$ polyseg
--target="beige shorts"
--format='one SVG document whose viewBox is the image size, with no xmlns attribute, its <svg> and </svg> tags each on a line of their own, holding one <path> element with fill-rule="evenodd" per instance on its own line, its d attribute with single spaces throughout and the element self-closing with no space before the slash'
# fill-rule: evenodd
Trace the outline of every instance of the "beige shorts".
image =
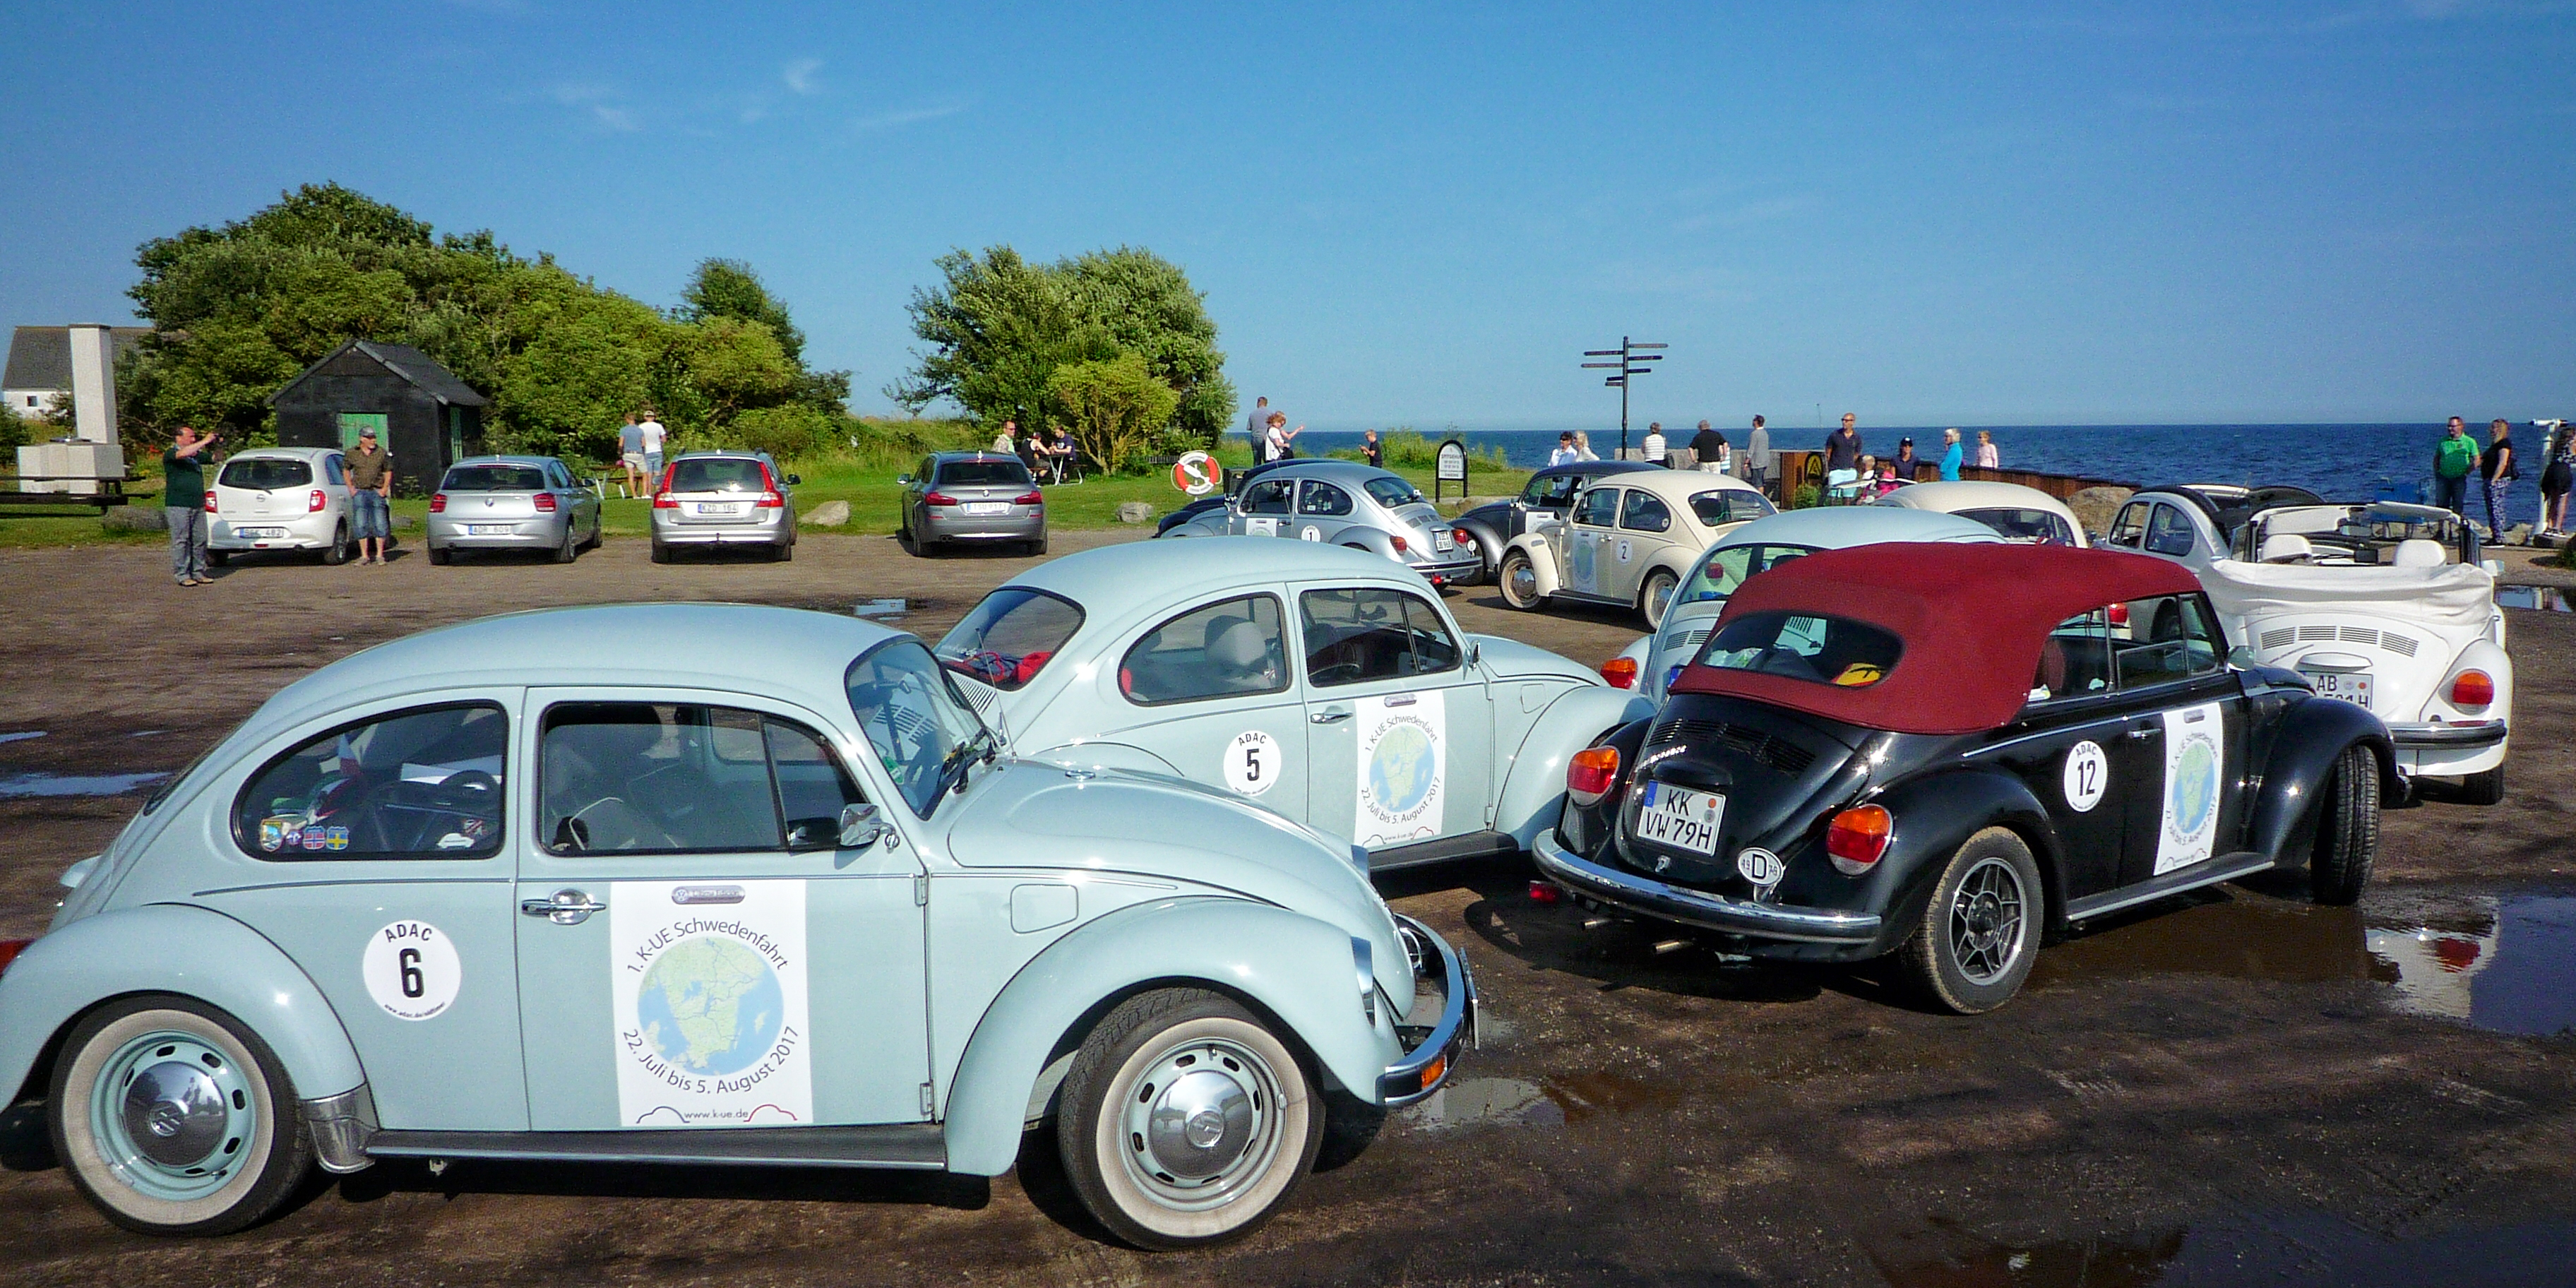
<svg viewBox="0 0 2576 1288">
<path fill-rule="evenodd" d="M 647 461 L 645 452 L 623 452 L 621 459 L 626 468 L 637 473 L 641 473 L 647 471 Z"/>
</svg>

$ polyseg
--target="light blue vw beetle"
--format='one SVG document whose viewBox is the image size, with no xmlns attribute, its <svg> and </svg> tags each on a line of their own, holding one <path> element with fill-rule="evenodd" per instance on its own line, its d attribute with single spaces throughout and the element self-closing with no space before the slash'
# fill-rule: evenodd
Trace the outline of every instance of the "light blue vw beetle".
<svg viewBox="0 0 2576 1288">
<path fill-rule="evenodd" d="M 1653 710 L 1568 659 L 1516 641 L 1461 633 L 1435 591 L 1417 573 L 1378 555 L 1315 542 L 1218 537 L 1109 546 L 1052 560 L 986 596 L 936 647 L 942 663 L 969 679 L 969 698 L 1001 715 L 1018 754 L 1075 767 L 1115 767 L 1176 776 L 1219 787 L 1366 849 L 1374 869 L 1521 850 L 1559 818 L 1567 759 L 1603 734 Z"/>
<path fill-rule="evenodd" d="M 1330 1090 L 1382 1107 L 1427 1096 L 1473 1033 L 1474 984 L 1452 947 L 1380 901 L 1354 849 L 1224 792 L 1169 779 L 1011 759 L 918 639 L 844 617 L 746 606 L 647 605 L 538 611 L 425 632 L 339 661 L 288 687 L 150 801 L 105 854 L 73 866 L 55 923 L 0 973 L 0 1088 L 47 1097 L 55 1147 L 76 1185 L 117 1224 L 153 1233 L 219 1234 L 255 1222 L 288 1198 L 314 1164 L 343 1173 L 392 1157 L 870 1166 L 998 1175 L 1014 1165 L 1025 1125 L 1052 1118 L 1072 1185 L 1107 1228 L 1144 1247 L 1178 1247 L 1239 1236 L 1276 1208 L 1315 1158 Z"/>
</svg>

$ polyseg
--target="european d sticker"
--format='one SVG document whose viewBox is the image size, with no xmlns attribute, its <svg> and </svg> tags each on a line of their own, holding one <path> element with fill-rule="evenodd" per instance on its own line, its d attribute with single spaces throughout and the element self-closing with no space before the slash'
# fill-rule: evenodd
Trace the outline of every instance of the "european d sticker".
<svg viewBox="0 0 2576 1288">
<path fill-rule="evenodd" d="M 2165 776 L 2155 871 L 2158 875 L 2208 859 L 2212 855 L 2225 769 L 2223 707 L 2216 702 L 2164 712 Z"/>
<path fill-rule="evenodd" d="M 1445 798 L 1446 744 L 1444 692 L 1430 691 L 1359 699 L 1354 840 L 1366 848 L 1392 845 L 1440 835 Z"/>
<path fill-rule="evenodd" d="M 611 887 L 609 965 L 615 1008 L 614 1041 L 621 1121 L 632 1126 L 677 1127 L 785 1126 L 813 1121 L 806 939 L 806 882 L 785 879 L 730 882 L 618 882 Z"/>
</svg>

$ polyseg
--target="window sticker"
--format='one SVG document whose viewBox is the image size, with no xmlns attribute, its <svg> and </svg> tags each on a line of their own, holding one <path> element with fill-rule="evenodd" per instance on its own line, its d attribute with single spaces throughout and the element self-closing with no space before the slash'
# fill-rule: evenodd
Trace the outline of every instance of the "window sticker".
<svg viewBox="0 0 2576 1288">
<path fill-rule="evenodd" d="M 2108 761 L 2103 747 L 2087 739 L 2070 748 L 2063 769 L 2063 795 L 2069 807 L 2079 813 L 2089 812 L 2100 803 L 2107 789 Z"/>
<path fill-rule="evenodd" d="M 1446 762 L 1444 691 L 1431 690 L 1359 700 L 1355 840 L 1367 848 L 1400 844 L 1441 834 Z"/>
<path fill-rule="evenodd" d="M 2212 856 L 2224 774 L 2223 707 L 2216 702 L 2164 712 L 2165 777 L 2155 874 L 2160 875 L 2207 859 Z"/>
<path fill-rule="evenodd" d="M 382 1010 L 400 1021 L 425 1021 L 443 1013 L 453 1004 L 461 985 L 461 961 L 450 939 L 434 926 L 423 921 L 403 920 L 388 924 L 371 937 L 362 957 L 361 973 L 369 994 Z"/>
<path fill-rule="evenodd" d="M 787 1126 L 813 1122 L 808 1005 L 805 881 L 789 879 L 728 882 L 716 901 L 704 882 L 618 882 L 611 887 L 609 967 L 616 1009 L 614 1040 L 621 1119 L 627 1125 L 657 1127 Z"/>
<path fill-rule="evenodd" d="M 1278 741 L 1265 731 L 1250 730 L 1237 735 L 1228 745 L 1224 754 L 1225 781 L 1232 790 L 1247 796 L 1261 796 L 1277 782 L 1285 762 Z"/>
</svg>

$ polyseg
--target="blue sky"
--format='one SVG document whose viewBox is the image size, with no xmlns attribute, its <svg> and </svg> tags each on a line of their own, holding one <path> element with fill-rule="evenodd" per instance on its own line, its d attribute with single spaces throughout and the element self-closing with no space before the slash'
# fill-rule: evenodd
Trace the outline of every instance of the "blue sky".
<svg viewBox="0 0 2576 1288">
<path fill-rule="evenodd" d="M 1236 383 L 1319 427 L 1602 423 L 1617 406 L 1577 356 L 1625 333 L 1672 344 L 1664 372 L 1638 382 L 1637 419 L 1804 422 L 1852 408 L 1873 424 L 2521 418 L 2576 413 L 2576 7 L 2565 3 L 1965 4 L 1281 7 L 567 6 L 499 1 L 354 6 L 86 6 L 0 18 L 0 143 L 14 193 L 0 208 L 0 323 L 124 320 L 135 244 L 190 224 L 238 218 L 296 183 L 336 179 L 456 231 L 479 228 L 659 306 L 703 255 L 746 257 L 792 305 L 819 362 L 855 368 L 858 411 L 906 364 L 905 303 L 944 250 L 1006 242 L 1040 259 L 1127 242 L 1175 259 L 1207 294 Z"/>
</svg>

